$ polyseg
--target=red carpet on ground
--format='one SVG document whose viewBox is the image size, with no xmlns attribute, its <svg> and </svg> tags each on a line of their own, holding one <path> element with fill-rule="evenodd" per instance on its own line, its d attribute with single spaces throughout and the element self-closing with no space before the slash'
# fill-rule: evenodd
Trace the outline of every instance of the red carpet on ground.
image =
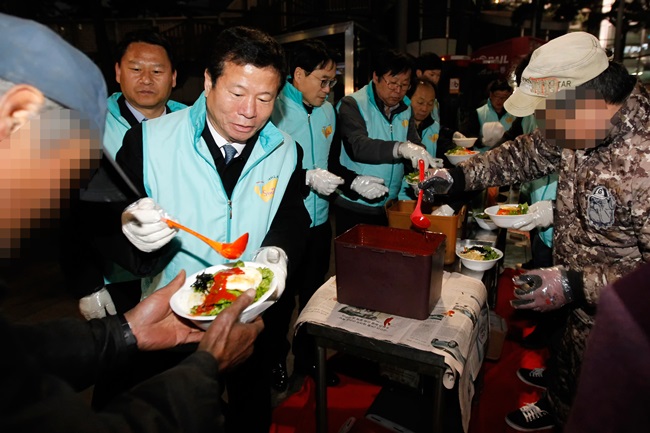
<svg viewBox="0 0 650 433">
<path fill-rule="evenodd" d="M 505 269 L 499 279 L 497 303 L 494 311 L 505 319 L 508 325 L 508 337 L 505 341 L 500 359 L 496 361 L 484 360 L 482 381 L 477 384 L 477 395 L 472 410 L 469 433 L 484 433 L 515 432 L 505 424 L 504 418 L 507 413 L 527 403 L 536 401 L 540 395 L 540 390 L 522 383 L 515 374 L 518 368 L 536 368 L 544 365 L 547 354 L 546 350 L 526 350 L 517 342 L 534 329 L 535 314 L 522 314 L 511 307 L 509 301 L 514 298 L 512 278 L 519 272 L 512 269 Z M 338 433 L 340 429 L 350 418 L 363 419 L 366 411 L 380 390 L 380 386 L 347 376 L 341 374 L 341 382 L 337 387 L 328 388 L 328 399 L 329 433 Z M 274 412 L 271 433 L 315 433 L 315 409 L 314 382 L 308 377 L 300 391 L 292 395 L 279 405 Z M 367 433 L 374 431 L 368 428 Z"/>
</svg>

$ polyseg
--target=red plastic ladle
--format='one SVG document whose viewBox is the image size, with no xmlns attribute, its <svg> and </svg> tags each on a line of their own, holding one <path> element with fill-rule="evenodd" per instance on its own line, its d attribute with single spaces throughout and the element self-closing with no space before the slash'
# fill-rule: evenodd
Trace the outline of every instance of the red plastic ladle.
<svg viewBox="0 0 650 433">
<path fill-rule="evenodd" d="M 410 217 L 412 224 L 418 228 L 423 229 L 427 229 L 431 224 L 429 220 L 422 214 L 421 207 L 424 192 L 421 188 L 419 191 L 418 198 L 415 209 L 414 210 Z M 418 162 L 419 164 L 419 178 L 420 182 L 424 181 L 425 177 L 424 166 L 424 162 L 421 158 Z"/>
<path fill-rule="evenodd" d="M 233 260 L 239 258 L 245 250 L 247 245 L 249 235 L 247 232 L 231 243 L 223 243 L 215 241 L 190 229 L 175 221 L 164 218 L 161 219 L 168 224 L 171 228 L 177 228 L 185 231 L 193 235 L 206 243 L 214 249 L 218 253 L 224 257 Z"/>
</svg>

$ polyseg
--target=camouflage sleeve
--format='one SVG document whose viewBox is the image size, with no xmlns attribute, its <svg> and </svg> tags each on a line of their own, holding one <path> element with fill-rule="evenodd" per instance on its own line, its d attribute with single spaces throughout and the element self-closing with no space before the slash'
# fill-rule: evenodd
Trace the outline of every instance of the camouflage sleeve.
<svg viewBox="0 0 650 433">
<path fill-rule="evenodd" d="M 458 165 L 462 168 L 465 178 L 466 190 L 477 190 L 492 186 L 508 185 L 533 180 L 556 171 L 561 158 L 561 148 L 548 143 L 537 129 L 532 134 L 523 135 L 496 148 L 475 156 Z"/>
</svg>

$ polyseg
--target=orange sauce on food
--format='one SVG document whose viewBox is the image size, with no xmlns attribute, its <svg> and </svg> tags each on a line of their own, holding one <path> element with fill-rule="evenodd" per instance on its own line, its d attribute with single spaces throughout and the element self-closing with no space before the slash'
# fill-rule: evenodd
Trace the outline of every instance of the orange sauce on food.
<svg viewBox="0 0 650 433">
<path fill-rule="evenodd" d="M 202 315 L 207 313 L 212 310 L 213 306 L 222 300 L 233 301 L 238 297 L 228 292 L 226 285 L 228 277 L 232 275 L 242 274 L 245 272 L 236 267 L 235 268 L 227 269 L 216 273 L 214 277 L 213 284 L 210 288 L 208 293 L 205 298 L 204 302 L 199 306 L 196 307 L 195 315 Z"/>
</svg>

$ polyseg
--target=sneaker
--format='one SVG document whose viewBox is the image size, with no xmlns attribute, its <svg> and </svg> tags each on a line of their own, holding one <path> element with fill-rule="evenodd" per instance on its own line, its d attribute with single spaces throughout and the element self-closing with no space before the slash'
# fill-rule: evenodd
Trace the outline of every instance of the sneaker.
<svg viewBox="0 0 650 433">
<path fill-rule="evenodd" d="M 521 381 L 529 385 L 542 389 L 546 389 L 546 379 L 544 376 L 545 368 L 528 369 L 524 368 L 517 369 L 517 375 Z"/>
<path fill-rule="evenodd" d="M 552 415 L 542 406 L 545 406 L 545 401 L 541 400 L 535 403 L 530 403 L 526 404 L 518 410 L 508 414 L 505 419 L 506 423 L 512 428 L 518 431 L 528 432 L 532 431 L 553 429 L 555 426 Z"/>
</svg>

